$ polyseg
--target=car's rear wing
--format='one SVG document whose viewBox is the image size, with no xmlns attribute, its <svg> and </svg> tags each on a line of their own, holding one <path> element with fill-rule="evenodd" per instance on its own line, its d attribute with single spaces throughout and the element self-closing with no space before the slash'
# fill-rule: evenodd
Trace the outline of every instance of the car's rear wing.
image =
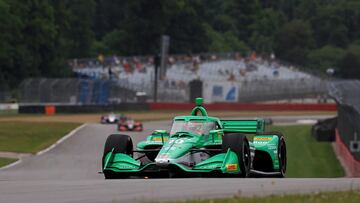
<svg viewBox="0 0 360 203">
<path fill-rule="evenodd" d="M 255 119 L 253 120 L 220 120 L 221 123 L 225 132 L 229 132 L 248 133 L 257 133 L 264 132 L 265 130 L 265 123 L 263 119 Z"/>
</svg>

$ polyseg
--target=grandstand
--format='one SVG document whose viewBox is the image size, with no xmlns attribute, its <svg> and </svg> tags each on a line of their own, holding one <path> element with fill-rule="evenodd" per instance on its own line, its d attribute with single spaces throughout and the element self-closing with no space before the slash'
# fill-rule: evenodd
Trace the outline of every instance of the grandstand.
<svg viewBox="0 0 360 203">
<path fill-rule="evenodd" d="M 308 97 L 316 98 L 320 95 L 326 94 L 326 82 L 312 75 L 299 71 L 293 67 L 284 65 L 272 59 L 264 59 L 260 57 L 254 58 L 240 58 L 235 55 L 228 54 L 224 56 L 217 55 L 203 56 L 169 56 L 166 74 L 159 82 L 159 90 L 158 92 L 160 101 L 188 101 L 189 96 L 189 82 L 193 80 L 199 79 L 210 88 L 219 83 L 230 83 L 235 86 L 239 96 L 237 100 L 249 102 L 283 99 L 292 99 Z M 107 58 L 102 62 L 92 59 L 74 60 L 70 63 L 75 73 L 81 78 L 89 78 L 95 80 L 111 80 L 116 82 L 120 87 L 136 91 L 146 92 L 147 95 L 151 97 L 153 93 L 154 65 L 151 57 L 122 57 L 113 56 Z M 223 101 L 214 99 L 208 98 L 212 101 Z"/>
<path fill-rule="evenodd" d="M 244 59 L 237 60 L 233 59 L 220 59 L 212 61 L 203 61 L 198 64 L 184 61 L 185 62 L 180 61 L 168 65 L 166 76 L 166 80 L 182 81 L 187 83 L 194 79 L 200 79 L 205 82 L 210 81 L 227 81 L 232 74 L 234 76 L 233 81 L 249 81 L 269 79 L 279 80 L 284 79 L 299 79 L 301 78 L 308 79 L 312 77 L 311 75 L 298 71 L 292 67 L 285 66 L 280 64 L 275 61 L 271 62 L 260 58 L 252 61 Z M 127 70 L 126 66 L 129 65 L 128 60 L 124 59 L 125 63 L 101 63 L 90 60 L 86 63 L 79 66 L 73 66 L 73 70 L 78 76 L 96 79 L 109 79 L 109 78 L 122 80 L 127 79 L 137 84 L 147 83 L 151 82 L 154 71 L 154 67 L 153 63 L 146 63 L 144 64 L 138 61 L 130 65 L 130 70 Z M 141 68 L 135 68 L 140 64 Z"/>
</svg>

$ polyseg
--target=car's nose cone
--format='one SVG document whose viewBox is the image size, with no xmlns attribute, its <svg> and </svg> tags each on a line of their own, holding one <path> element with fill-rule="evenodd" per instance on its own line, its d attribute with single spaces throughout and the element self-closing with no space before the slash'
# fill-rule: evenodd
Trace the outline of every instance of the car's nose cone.
<svg viewBox="0 0 360 203">
<path fill-rule="evenodd" d="M 168 155 L 166 154 L 160 154 L 162 155 L 157 155 L 159 156 L 155 158 L 155 162 L 157 166 L 163 167 L 167 167 L 170 163 L 170 160 Z"/>
</svg>

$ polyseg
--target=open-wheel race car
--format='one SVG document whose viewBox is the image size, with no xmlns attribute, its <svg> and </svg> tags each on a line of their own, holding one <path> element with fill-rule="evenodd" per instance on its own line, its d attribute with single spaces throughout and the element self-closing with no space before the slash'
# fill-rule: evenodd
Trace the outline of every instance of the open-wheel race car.
<svg viewBox="0 0 360 203">
<path fill-rule="evenodd" d="M 143 131 L 143 124 L 141 122 L 133 120 L 132 118 L 124 116 L 121 116 L 119 119 L 117 126 L 118 126 L 118 131 L 139 131 L 139 132 Z"/>
<path fill-rule="evenodd" d="M 103 124 L 114 124 L 118 123 L 120 116 L 116 114 L 111 112 L 111 113 L 104 115 L 101 116 L 100 123 Z"/>
<path fill-rule="evenodd" d="M 103 173 L 106 179 L 136 177 L 204 177 L 209 176 L 240 177 L 257 176 L 284 177 L 286 172 L 286 149 L 285 138 L 281 133 L 271 132 L 265 132 L 265 127 L 264 120 L 260 119 L 248 120 L 221 120 L 215 117 L 210 117 L 202 105 L 202 98 L 196 98 L 196 106 L 192 111 L 190 116 L 178 116 L 174 118 L 170 132 L 163 130 L 156 130 L 143 141 L 139 142 L 134 150 L 131 137 L 119 134 L 113 134 L 108 137 L 105 144 L 102 162 Z M 248 141 L 251 136 L 253 141 Z"/>
</svg>

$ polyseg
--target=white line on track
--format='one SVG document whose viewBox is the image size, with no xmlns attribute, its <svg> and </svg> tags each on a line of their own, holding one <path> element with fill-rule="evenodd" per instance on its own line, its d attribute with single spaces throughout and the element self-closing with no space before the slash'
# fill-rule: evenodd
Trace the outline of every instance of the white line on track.
<svg viewBox="0 0 360 203">
<path fill-rule="evenodd" d="M 3 170 L 7 169 L 8 168 L 12 167 L 22 162 L 21 159 L 18 159 L 17 161 L 3 167 L 0 167 L 0 171 Z"/>
<path fill-rule="evenodd" d="M 36 153 L 36 155 L 41 155 L 51 150 L 57 146 L 58 145 L 65 141 L 65 140 L 69 138 L 79 131 L 80 130 L 88 124 L 82 124 L 82 125 L 76 128 L 66 135 L 60 139 L 55 143 L 49 147 Z"/>
</svg>

